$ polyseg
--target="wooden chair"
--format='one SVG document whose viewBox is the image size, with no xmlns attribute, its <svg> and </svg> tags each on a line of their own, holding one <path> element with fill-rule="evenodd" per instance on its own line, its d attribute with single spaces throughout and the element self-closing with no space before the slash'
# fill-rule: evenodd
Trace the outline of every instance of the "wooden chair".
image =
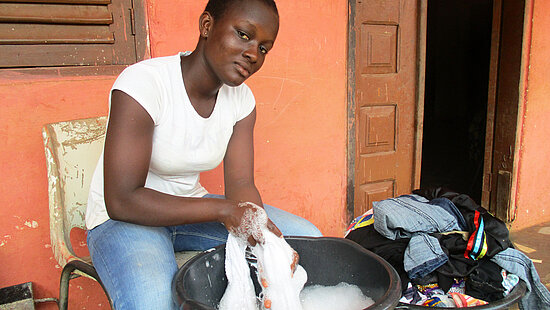
<svg viewBox="0 0 550 310">
<path fill-rule="evenodd" d="M 85 213 L 90 183 L 96 165 L 103 148 L 107 117 L 103 116 L 100 117 L 65 121 L 44 125 L 43 130 L 43 138 L 47 165 L 49 201 L 51 247 L 58 264 L 63 268 L 60 280 L 59 309 L 67 309 L 68 302 L 69 280 L 79 276 L 84 276 L 99 282 L 104 290 L 103 285 L 89 257 L 79 257 L 73 249 L 70 239 L 70 233 L 73 228 L 85 229 Z M 199 252 L 178 252 L 175 256 L 179 266 Z M 108 298 L 112 309 L 112 300 Z"/>
</svg>

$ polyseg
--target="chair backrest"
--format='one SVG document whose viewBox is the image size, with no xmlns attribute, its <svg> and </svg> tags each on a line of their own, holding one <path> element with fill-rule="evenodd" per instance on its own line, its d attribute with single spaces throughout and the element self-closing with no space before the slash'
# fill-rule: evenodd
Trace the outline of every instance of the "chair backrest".
<svg viewBox="0 0 550 310">
<path fill-rule="evenodd" d="M 71 229 L 75 227 L 85 229 L 85 213 L 91 179 L 103 148 L 107 117 L 101 117 L 66 121 L 48 124 L 43 127 L 43 135 L 48 175 L 49 206 L 50 216 L 50 233 L 52 249 L 58 263 L 63 267 L 66 263 L 68 258 L 75 256 L 70 240 Z"/>
</svg>

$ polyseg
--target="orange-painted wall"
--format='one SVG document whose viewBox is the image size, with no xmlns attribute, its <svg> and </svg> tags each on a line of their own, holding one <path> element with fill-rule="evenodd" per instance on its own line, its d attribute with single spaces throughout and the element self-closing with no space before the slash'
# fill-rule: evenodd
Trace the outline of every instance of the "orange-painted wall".
<svg viewBox="0 0 550 310">
<path fill-rule="evenodd" d="M 60 269 L 55 260 L 50 246 L 48 200 L 45 158 L 42 144 L 41 127 L 46 123 L 70 119 L 101 115 L 107 113 L 108 91 L 113 82 L 113 77 L 80 78 L 30 77 L 12 76 L 2 71 L 0 81 L 0 121 L 1 125 L 0 134 L 0 172 L 2 177 L 0 187 L 0 288 L 25 282 L 33 282 L 34 291 L 37 298 L 56 297 L 59 284 Z M 101 296 L 95 284 L 89 279 L 79 279 L 71 286 L 72 292 L 76 292 L 79 300 L 86 300 L 87 294 L 79 293 L 82 287 L 86 289 L 93 286 L 97 292 L 90 296 Z M 55 304 L 45 304 L 42 309 L 56 309 Z"/>
<path fill-rule="evenodd" d="M 279 0 L 280 31 L 274 48 L 269 54 L 266 62 L 261 70 L 247 82 L 256 96 L 258 117 L 255 133 L 256 157 L 256 182 L 265 203 L 270 204 L 310 219 L 327 235 L 341 236 L 344 225 L 344 215 L 346 175 L 346 90 L 347 1 L 303 1 Z M 197 17 L 204 8 L 204 1 L 181 1 L 176 9 L 173 2 L 150 0 L 149 5 L 150 31 L 153 56 L 171 55 L 181 50 L 191 50 L 195 47 L 198 37 Z M 218 170 L 201 178 L 211 192 L 221 192 L 221 172 Z M 183 16 L 173 15 L 173 11 L 182 12 Z"/>
<path fill-rule="evenodd" d="M 533 1 L 533 14 L 529 13 L 528 19 L 531 24 L 531 40 L 526 47 L 526 66 L 528 66 L 526 88 L 526 95 L 523 110 L 524 115 L 521 121 L 523 125 L 519 132 L 520 144 L 520 159 L 517 172 L 518 177 L 516 202 L 517 210 L 517 219 L 513 224 L 513 229 L 519 229 L 544 222 L 550 221 L 550 208 L 547 203 L 550 199 L 550 145 L 548 141 L 550 134 L 550 84 L 548 80 L 548 72 L 550 72 L 550 21 L 550 1 Z"/>
<path fill-rule="evenodd" d="M 346 101 L 347 0 L 278 0 L 281 22 L 278 40 L 263 69 L 248 81 L 257 98 L 258 119 L 256 129 L 256 179 L 265 202 L 306 217 L 319 226 L 326 235 L 341 236 L 345 225 L 346 147 L 347 138 Z M 84 77 L 28 76 L 0 71 L 0 173 L 0 287 L 33 281 L 36 298 L 57 297 L 60 270 L 53 257 L 49 244 L 48 199 L 45 162 L 41 137 L 41 125 L 51 122 L 106 114 L 108 91 L 114 80 L 114 76 Z M 550 25 L 550 16 L 543 14 L 550 10 L 550 3 L 535 0 L 530 48 L 530 65 L 522 129 L 520 133 L 521 148 L 517 176 L 517 194 L 518 218 L 513 227 L 523 227 L 550 219 L 544 203 L 550 199 L 550 180 L 545 172 L 550 171 L 548 157 L 550 146 L 545 140 L 550 136 L 550 125 L 546 120 L 550 115 L 550 90 L 544 75 L 550 70 L 550 35 L 546 30 Z M 152 56 L 162 56 L 194 48 L 197 38 L 197 18 L 207 0 L 189 0 L 173 1 L 147 0 L 151 50 Z M 90 280 L 81 278 L 71 281 L 70 309 L 107 309 L 108 305 L 98 285 Z M 222 193 L 221 171 L 219 169 L 203 176 L 203 183 L 213 192 Z M 37 309 L 57 309 L 53 303 L 38 304 Z"/>
<path fill-rule="evenodd" d="M 327 235 L 341 236 L 345 226 L 345 211 L 347 118 L 346 86 L 347 0 L 277 0 L 282 21 L 278 39 L 263 68 L 247 82 L 255 93 L 258 113 L 255 138 L 256 148 L 256 181 L 265 202 L 308 218 Z M 0 288 L 26 282 L 33 282 L 35 298 L 57 297 L 60 271 L 49 246 L 48 198 L 45 161 L 41 135 L 42 125 L 49 122 L 102 115 L 107 113 L 108 92 L 114 80 L 115 76 L 82 77 L 34 76 L 0 71 L 0 150 L 0 228 Z M 198 36 L 198 17 L 207 0 L 189 0 L 173 1 L 147 0 L 151 54 L 155 56 L 170 55 L 182 50 L 193 50 Z M 70 309 L 108 309 L 108 304 L 96 282 L 81 278 L 71 281 Z M 203 175 L 203 184 L 214 193 L 223 193 L 221 169 Z M 37 309 L 57 309 L 54 303 L 37 304 Z"/>
</svg>

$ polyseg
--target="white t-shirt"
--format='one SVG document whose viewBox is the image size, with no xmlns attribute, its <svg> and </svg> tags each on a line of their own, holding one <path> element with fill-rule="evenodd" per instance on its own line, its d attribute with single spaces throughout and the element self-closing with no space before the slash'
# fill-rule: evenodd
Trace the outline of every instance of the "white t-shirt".
<svg viewBox="0 0 550 310">
<path fill-rule="evenodd" d="M 181 71 L 180 53 L 176 55 L 149 59 L 127 67 L 116 80 L 112 88 L 123 91 L 144 107 L 154 122 L 154 130 L 151 159 L 145 187 L 169 194 L 186 197 L 201 197 L 208 193 L 199 183 L 200 173 L 217 167 L 224 158 L 228 143 L 233 131 L 233 126 L 252 112 L 255 106 L 255 100 L 251 91 L 245 84 L 235 87 L 224 85 L 219 90 L 214 110 L 208 118 L 201 117 L 192 106 L 185 89 Z M 104 199 L 103 154 L 102 153 L 91 182 L 86 214 L 86 227 L 91 229 L 109 219 L 106 209 Z"/>
</svg>

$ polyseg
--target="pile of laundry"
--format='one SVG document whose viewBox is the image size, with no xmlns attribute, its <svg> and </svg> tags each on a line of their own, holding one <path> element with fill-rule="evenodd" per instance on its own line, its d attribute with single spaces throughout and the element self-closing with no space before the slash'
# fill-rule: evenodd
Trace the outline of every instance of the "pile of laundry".
<svg viewBox="0 0 550 310">
<path fill-rule="evenodd" d="M 457 193 L 442 188 L 417 190 L 410 194 L 375 202 L 372 209 L 350 223 L 345 237 L 382 257 L 394 267 L 401 278 L 403 294 L 401 302 L 432 307 L 464 307 L 481 305 L 504 298 L 521 279 L 527 285 L 527 292 L 519 303 L 520 309 L 550 309 L 550 293 L 542 283 L 532 262 L 525 254 L 513 248 L 506 224 L 490 214 L 467 195 Z"/>
</svg>

